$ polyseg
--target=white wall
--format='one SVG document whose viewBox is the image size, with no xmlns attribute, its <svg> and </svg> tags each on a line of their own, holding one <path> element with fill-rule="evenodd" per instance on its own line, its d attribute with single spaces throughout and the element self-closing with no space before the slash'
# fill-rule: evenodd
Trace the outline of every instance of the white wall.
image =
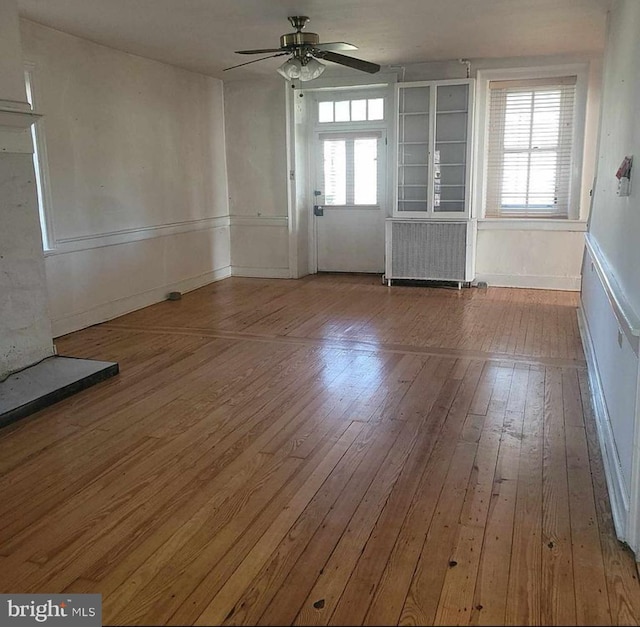
<svg viewBox="0 0 640 627">
<path fill-rule="evenodd" d="M 230 274 L 229 229 L 226 174 L 222 81 L 125 53 L 123 53 L 25 20 L 21 21 L 24 56 L 35 65 L 37 108 L 43 114 L 49 167 L 53 249 L 46 257 L 49 304 L 55 337 L 161 300 L 172 290 L 186 291 Z"/>
<path fill-rule="evenodd" d="M 285 278 L 289 276 L 287 173 L 286 82 L 277 74 L 273 79 L 226 82 L 224 91 L 229 195 L 229 203 L 231 218 L 231 263 L 233 275 Z"/>
<path fill-rule="evenodd" d="M 640 313 L 640 248 L 637 243 L 640 230 L 640 129 L 638 114 L 640 107 L 640 72 L 638 62 L 640 55 L 640 4 L 636 1 L 617 2 L 610 18 L 609 54 L 606 63 L 603 100 L 603 125 L 600 138 L 600 149 L 598 157 L 598 178 L 591 221 L 590 231 L 598 242 L 633 310 Z M 634 180 L 630 197 L 617 197 L 617 181 L 615 173 L 625 155 L 635 155 Z"/>
<path fill-rule="evenodd" d="M 478 226 L 476 261 L 476 276 L 478 281 L 484 281 L 489 285 L 508 287 L 525 287 L 576 291 L 580 289 L 580 272 L 584 248 L 584 238 L 585 224 L 578 224 L 559 230 L 547 230 L 541 225 L 532 225 L 525 228 L 510 224 L 491 223 L 490 228 L 485 228 L 487 223 L 479 221 Z"/>
<path fill-rule="evenodd" d="M 640 74 L 637 63 L 640 53 L 640 3 L 635 0 L 616 0 L 610 15 L 604 71 L 602 111 L 597 168 L 597 177 L 590 223 L 581 297 L 581 312 L 583 342 L 586 349 L 599 433 L 604 456 L 617 533 L 640 556 L 640 436 L 638 398 L 640 314 L 640 250 L 638 236 L 640 229 L 640 179 L 636 164 L 630 197 L 618 197 L 615 173 L 625 155 L 640 155 L 640 129 L 638 125 L 638 111 L 640 107 Z"/>
<path fill-rule="evenodd" d="M 0 97 L 4 100 L 10 100 L 18 102 L 24 102 L 26 98 L 22 67 L 22 55 L 20 38 L 19 21 L 17 9 L 17 0 L 0 0 Z"/>
<path fill-rule="evenodd" d="M 16 0 L 0 0 L 0 310 L 0 381 L 12 372 L 28 366 L 52 354 L 51 327 L 47 309 L 45 275 L 37 205 L 31 144 L 28 128 L 30 124 L 23 77 L 23 66 Z M 25 121 L 25 128 L 20 131 L 3 125 L 5 120 L 2 113 L 4 109 L 24 112 L 19 114 Z"/>
</svg>

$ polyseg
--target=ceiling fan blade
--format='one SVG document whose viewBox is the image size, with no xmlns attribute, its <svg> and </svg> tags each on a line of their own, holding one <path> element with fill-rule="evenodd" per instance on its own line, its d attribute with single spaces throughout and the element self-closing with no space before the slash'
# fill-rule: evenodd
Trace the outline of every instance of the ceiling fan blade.
<svg viewBox="0 0 640 627">
<path fill-rule="evenodd" d="M 329 42 L 325 43 L 320 43 L 313 47 L 317 49 L 325 51 L 336 51 L 357 50 L 357 46 L 349 43 L 343 42 Z"/>
<path fill-rule="evenodd" d="M 229 67 L 223 69 L 223 71 L 225 71 L 246 65 L 267 59 L 275 57 L 282 56 L 288 54 L 287 52 L 279 52 L 279 53 L 263 57 L 239 64 Z"/>
<path fill-rule="evenodd" d="M 332 62 L 370 73 L 375 73 L 382 69 L 380 65 L 366 61 L 329 51 L 319 51 L 315 56 Z"/>
<path fill-rule="evenodd" d="M 273 49 L 265 49 L 245 50 L 235 51 L 236 53 L 241 54 L 264 54 L 274 52 L 282 52 L 281 48 L 277 48 Z"/>
</svg>

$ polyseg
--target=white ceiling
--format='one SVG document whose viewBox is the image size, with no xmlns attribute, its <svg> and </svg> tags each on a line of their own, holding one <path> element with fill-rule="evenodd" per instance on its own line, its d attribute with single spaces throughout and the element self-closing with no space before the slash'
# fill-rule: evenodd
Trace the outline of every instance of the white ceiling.
<svg viewBox="0 0 640 627">
<path fill-rule="evenodd" d="M 288 15 L 308 15 L 311 19 L 305 30 L 319 34 L 321 42 L 344 41 L 357 45 L 358 51 L 344 53 L 386 66 L 440 60 L 599 52 L 604 48 L 606 16 L 610 0 L 41 0 L 17 0 L 21 15 L 28 19 L 111 47 L 227 80 L 272 75 L 282 59 L 270 59 L 222 73 L 223 68 L 258 58 L 233 53 L 237 49 L 278 48 L 280 35 L 293 30 L 287 19 Z"/>
</svg>

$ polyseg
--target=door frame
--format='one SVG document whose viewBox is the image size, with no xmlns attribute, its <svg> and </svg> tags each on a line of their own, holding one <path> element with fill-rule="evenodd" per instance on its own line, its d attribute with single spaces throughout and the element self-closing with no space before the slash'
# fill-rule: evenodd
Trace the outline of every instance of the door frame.
<svg viewBox="0 0 640 627">
<path fill-rule="evenodd" d="M 348 92 L 363 95 L 367 92 L 383 92 L 385 100 L 385 117 L 380 126 L 385 128 L 387 140 L 387 175 L 385 183 L 386 214 L 390 216 L 393 193 L 393 164 L 395 160 L 395 139 L 394 112 L 396 107 L 394 86 L 398 79 L 398 74 L 391 72 L 373 76 L 353 77 L 334 77 L 315 79 L 312 87 L 305 83 L 287 82 L 285 96 L 287 108 L 286 130 L 287 136 L 287 182 L 290 277 L 295 278 L 317 273 L 317 249 L 313 213 L 313 136 L 315 122 L 314 95 L 321 92 L 337 92 L 346 97 Z"/>
<path fill-rule="evenodd" d="M 392 156 L 389 151 L 395 144 L 395 139 L 390 137 L 394 127 L 395 91 L 393 84 L 375 85 L 346 86 L 335 88 L 326 88 L 306 90 L 308 112 L 306 134 L 308 176 L 307 181 L 308 189 L 307 193 L 312 203 L 308 206 L 309 217 L 309 271 L 313 274 L 318 273 L 317 238 L 317 218 L 313 212 L 314 198 L 313 194 L 316 182 L 317 152 L 317 136 L 322 132 L 356 132 L 360 130 L 381 131 L 387 142 L 385 158 L 386 175 L 383 190 L 384 197 L 380 203 L 386 218 L 391 215 L 392 188 L 393 172 L 390 167 Z M 327 94 L 349 100 L 361 98 L 384 97 L 384 119 L 368 122 L 320 123 L 317 120 L 318 101 L 326 99 Z"/>
</svg>

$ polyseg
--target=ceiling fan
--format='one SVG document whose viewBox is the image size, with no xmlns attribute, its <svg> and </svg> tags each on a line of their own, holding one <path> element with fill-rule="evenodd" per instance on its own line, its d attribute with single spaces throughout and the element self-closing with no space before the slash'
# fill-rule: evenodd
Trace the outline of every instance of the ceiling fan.
<svg viewBox="0 0 640 627">
<path fill-rule="evenodd" d="M 326 67 L 316 59 L 328 61 L 370 73 L 377 73 L 380 69 L 380 65 L 341 54 L 335 51 L 356 50 L 357 46 L 344 42 L 336 42 L 320 43 L 319 37 L 316 33 L 302 32 L 309 20 L 308 16 L 291 16 L 287 18 L 296 31 L 280 36 L 280 47 L 268 49 L 238 50 L 237 54 L 262 54 L 273 53 L 268 56 L 225 68 L 224 71 L 232 69 L 269 58 L 286 55 L 290 57 L 277 71 L 288 79 L 312 80 L 321 74 Z"/>
</svg>

